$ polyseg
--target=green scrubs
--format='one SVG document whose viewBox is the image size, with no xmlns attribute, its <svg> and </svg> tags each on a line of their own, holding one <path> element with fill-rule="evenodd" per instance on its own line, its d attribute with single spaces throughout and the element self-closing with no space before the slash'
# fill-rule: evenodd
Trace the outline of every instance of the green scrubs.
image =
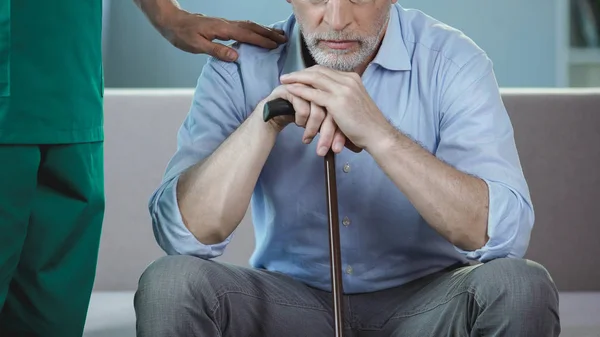
<svg viewBox="0 0 600 337">
<path fill-rule="evenodd" d="M 81 336 L 94 279 L 104 210 L 103 151 L 103 75 L 101 46 L 102 0 L 2 0 L 0 4 L 0 336 Z"/>
</svg>

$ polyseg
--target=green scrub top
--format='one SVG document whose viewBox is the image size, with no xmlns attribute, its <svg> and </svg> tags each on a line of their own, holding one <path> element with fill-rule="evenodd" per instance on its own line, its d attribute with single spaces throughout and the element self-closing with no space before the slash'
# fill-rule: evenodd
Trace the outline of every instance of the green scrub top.
<svg viewBox="0 0 600 337">
<path fill-rule="evenodd" d="M 103 141 L 103 102 L 102 33 L 102 0 L 2 0 L 0 7 L 0 144 L 59 144 Z"/>
</svg>

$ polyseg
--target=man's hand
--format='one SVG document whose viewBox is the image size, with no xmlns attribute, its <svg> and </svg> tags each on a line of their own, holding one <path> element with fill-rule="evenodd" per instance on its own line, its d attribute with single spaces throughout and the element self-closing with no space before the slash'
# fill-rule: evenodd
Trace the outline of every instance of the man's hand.
<svg viewBox="0 0 600 337">
<path fill-rule="evenodd" d="M 265 104 L 270 101 L 279 98 L 285 99 L 292 104 L 296 113 L 294 116 L 278 116 L 268 121 L 278 133 L 290 124 L 294 122 L 297 126 L 305 128 L 302 140 L 303 143 L 310 144 L 315 136 L 319 134 L 319 139 L 317 145 L 317 154 L 324 157 L 330 148 L 336 153 L 341 152 L 344 146 L 355 152 L 360 152 L 360 149 L 346 139 L 344 135 L 336 125 L 331 115 L 326 114 L 324 108 L 314 103 L 311 103 L 299 97 L 294 95 L 287 89 L 289 87 L 283 85 L 274 89 L 270 95 L 258 104 L 255 113 L 261 115 Z"/>
<path fill-rule="evenodd" d="M 334 122 L 346 137 L 359 148 L 366 149 L 382 139 L 380 135 L 392 127 L 373 101 L 364 87 L 358 74 L 333 70 L 322 66 L 314 66 L 310 68 L 282 76 L 281 81 L 289 92 L 293 95 L 311 103 L 324 107 L 327 112 L 327 116 L 332 116 Z"/>
<path fill-rule="evenodd" d="M 269 49 L 273 49 L 287 40 L 283 31 L 269 28 L 250 21 L 234 21 L 190 13 L 180 8 L 176 0 L 134 0 L 138 6 L 146 15 L 155 28 L 174 46 L 184 51 L 197 54 L 207 54 L 224 61 L 237 61 L 238 54 L 234 49 L 212 41 L 216 39 L 224 41 L 233 40 L 244 43 L 248 43 Z"/>
</svg>

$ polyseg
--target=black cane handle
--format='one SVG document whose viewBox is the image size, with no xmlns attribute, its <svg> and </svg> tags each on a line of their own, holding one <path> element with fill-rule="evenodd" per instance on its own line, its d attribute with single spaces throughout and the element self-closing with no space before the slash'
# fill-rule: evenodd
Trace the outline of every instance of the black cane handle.
<svg viewBox="0 0 600 337">
<path fill-rule="evenodd" d="M 273 118 L 278 116 L 289 115 L 294 115 L 295 111 L 292 104 L 288 101 L 282 98 L 278 98 L 268 102 L 264 105 L 263 112 L 263 118 L 265 122 Z"/>
</svg>

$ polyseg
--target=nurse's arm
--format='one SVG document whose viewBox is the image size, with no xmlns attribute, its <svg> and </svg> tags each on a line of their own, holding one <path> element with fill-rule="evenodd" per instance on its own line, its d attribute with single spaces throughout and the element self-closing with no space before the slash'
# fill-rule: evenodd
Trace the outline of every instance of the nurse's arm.
<svg viewBox="0 0 600 337">
<path fill-rule="evenodd" d="M 133 0 L 146 16 L 154 27 L 174 46 L 184 51 L 197 54 L 207 54 L 223 61 L 237 61 L 238 54 L 235 50 L 222 44 L 213 42 L 216 39 L 224 41 L 232 40 L 255 45 L 265 48 L 272 49 L 285 42 L 286 38 L 282 31 L 269 28 L 250 21 L 233 21 L 191 13 L 182 9 L 176 0 Z"/>
</svg>

